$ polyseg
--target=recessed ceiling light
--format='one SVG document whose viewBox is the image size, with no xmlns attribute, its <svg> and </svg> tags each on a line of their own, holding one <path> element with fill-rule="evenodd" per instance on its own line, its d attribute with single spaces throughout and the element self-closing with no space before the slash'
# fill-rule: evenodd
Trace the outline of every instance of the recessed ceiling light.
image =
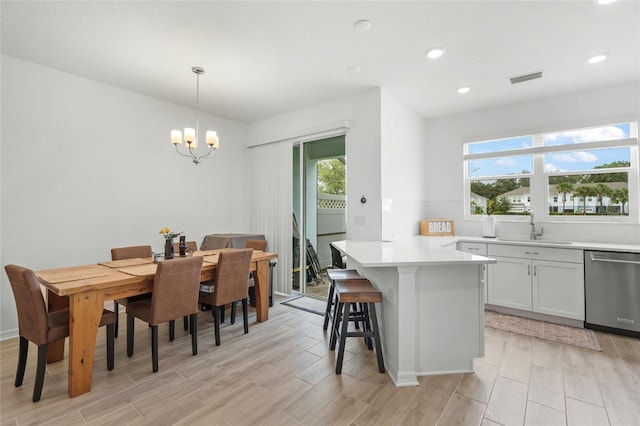
<svg viewBox="0 0 640 426">
<path fill-rule="evenodd" d="M 616 1 L 617 0 L 596 0 L 596 3 L 602 5 L 604 5 L 612 3 Z"/>
<path fill-rule="evenodd" d="M 594 64 L 602 62 L 607 59 L 608 55 L 607 53 L 602 53 L 593 56 L 588 59 L 587 62 L 590 64 Z"/>
<path fill-rule="evenodd" d="M 354 26 L 356 30 L 361 31 L 366 31 L 370 29 L 372 25 L 370 21 L 368 20 L 360 20 L 356 22 L 355 22 Z"/>
<path fill-rule="evenodd" d="M 352 73 L 353 74 L 359 73 L 361 70 L 362 69 L 358 66 L 353 66 L 348 68 L 348 72 Z"/>
<path fill-rule="evenodd" d="M 458 94 L 465 94 L 469 92 L 470 90 L 470 88 L 466 86 L 464 86 L 457 89 L 457 91 Z"/>
<path fill-rule="evenodd" d="M 435 59 L 440 57 L 445 53 L 445 49 L 441 47 L 435 47 L 437 48 L 432 48 L 427 50 L 425 53 L 426 56 L 431 59 Z"/>
</svg>

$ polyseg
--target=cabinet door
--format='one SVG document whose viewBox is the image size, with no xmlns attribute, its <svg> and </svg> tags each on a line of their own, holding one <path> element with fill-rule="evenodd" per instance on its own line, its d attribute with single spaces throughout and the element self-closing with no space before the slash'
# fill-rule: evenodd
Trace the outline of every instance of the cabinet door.
<svg viewBox="0 0 640 426">
<path fill-rule="evenodd" d="M 584 320 L 584 273 L 582 264 L 548 261 L 533 261 L 533 311 L 542 313 L 580 320 Z"/>
<path fill-rule="evenodd" d="M 489 269 L 488 273 L 489 283 L 488 303 L 496 305 L 525 310 L 532 310 L 531 269 L 531 261 L 528 259 L 524 259 L 494 256 L 498 263 L 489 265 Z"/>
</svg>

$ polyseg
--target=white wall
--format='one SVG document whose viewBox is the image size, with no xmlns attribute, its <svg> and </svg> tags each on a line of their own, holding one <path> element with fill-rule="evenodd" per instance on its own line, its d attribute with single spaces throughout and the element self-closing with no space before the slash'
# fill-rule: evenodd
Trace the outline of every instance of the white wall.
<svg viewBox="0 0 640 426">
<path fill-rule="evenodd" d="M 382 198 L 391 200 L 390 216 L 393 238 L 418 234 L 419 224 L 420 219 L 426 218 L 428 192 L 426 175 L 427 139 L 425 120 L 383 88 L 382 93 L 381 116 L 382 125 L 381 138 L 381 174 Z M 383 221 L 386 220 L 383 212 Z"/>
<path fill-rule="evenodd" d="M 381 191 L 380 170 L 381 166 L 380 149 L 381 128 L 380 119 L 380 89 L 376 88 L 354 95 L 250 124 L 248 131 L 248 147 L 255 146 L 287 139 L 304 139 L 305 135 L 329 128 L 334 123 L 348 120 L 351 126 L 346 135 L 347 177 L 347 238 L 358 240 L 379 240 L 381 236 Z M 367 200 L 366 204 L 361 204 L 360 199 L 364 195 Z M 290 191 L 290 188 L 282 188 L 283 191 Z M 290 157 L 282 161 L 291 161 Z"/>
<path fill-rule="evenodd" d="M 3 55 L 1 75 L 2 89 L 1 166 L 1 233 L 0 264 L 20 264 L 36 270 L 57 267 L 95 263 L 110 258 L 110 247 L 151 243 L 155 251 L 162 251 L 162 237 L 157 233 L 164 225 L 185 233 L 188 238 L 201 242 L 204 235 L 217 232 L 248 232 L 248 193 L 246 185 L 246 125 L 201 113 L 200 129 L 217 129 L 222 144 L 213 159 L 196 166 L 187 159 L 177 155 L 169 140 L 170 129 L 194 125 L 194 110 Z M 6 275 L 2 272 L 1 287 L 0 339 L 15 335 L 17 324 L 14 301 Z"/>
<path fill-rule="evenodd" d="M 430 217 L 449 217 L 454 219 L 456 235 L 481 235 L 481 221 L 463 221 L 463 187 L 462 146 L 465 141 L 495 138 L 557 130 L 561 130 L 636 120 L 640 120 L 640 81 L 621 84 L 522 103 L 509 105 L 427 120 L 428 147 L 426 156 L 428 211 Z M 640 224 L 611 224 L 543 223 L 546 238 L 553 239 L 640 244 Z M 528 224 L 498 221 L 496 227 L 496 235 L 527 235 Z"/>
</svg>

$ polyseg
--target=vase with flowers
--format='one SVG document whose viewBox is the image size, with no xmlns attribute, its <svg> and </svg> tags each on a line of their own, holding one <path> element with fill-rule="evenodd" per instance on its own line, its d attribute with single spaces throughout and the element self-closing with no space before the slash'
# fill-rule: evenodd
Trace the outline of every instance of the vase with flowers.
<svg viewBox="0 0 640 426">
<path fill-rule="evenodd" d="M 182 232 L 173 232 L 170 228 L 166 227 L 160 230 L 159 233 L 162 234 L 165 240 L 165 244 L 164 259 L 166 260 L 174 258 L 174 252 L 173 239 L 178 236 L 182 234 Z"/>
</svg>

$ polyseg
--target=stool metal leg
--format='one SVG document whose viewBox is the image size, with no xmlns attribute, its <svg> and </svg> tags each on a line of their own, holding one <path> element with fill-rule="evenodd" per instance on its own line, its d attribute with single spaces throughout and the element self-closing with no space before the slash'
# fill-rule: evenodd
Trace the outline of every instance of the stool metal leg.
<svg viewBox="0 0 640 426">
<path fill-rule="evenodd" d="M 360 303 L 360 307 L 364 314 L 363 326 L 365 333 L 371 333 L 372 331 L 370 322 L 370 318 L 369 303 Z M 371 336 L 366 336 L 364 339 L 366 345 L 369 350 L 373 350 L 373 344 Z"/>
<path fill-rule="evenodd" d="M 379 372 L 384 374 L 385 370 L 383 359 L 381 344 L 380 339 L 380 335 L 378 327 L 376 312 L 374 303 L 370 303 L 370 315 L 371 325 L 373 328 L 376 349 L 376 353 L 378 364 Z"/>
<path fill-rule="evenodd" d="M 327 304 L 325 312 L 325 316 L 324 320 L 323 329 L 325 332 L 328 328 L 328 325 L 331 314 L 331 309 L 333 305 L 334 285 L 333 281 L 329 287 L 329 291 L 327 299 Z"/>
<path fill-rule="evenodd" d="M 330 341 L 330 350 L 335 350 L 338 333 L 337 330 L 341 323 L 341 319 L 343 304 L 339 302 L 336 295 L 336 300 L 334 304 L 333 316 L 332 325 L 332 331 Z"/>
<path fill-rule="evenodd" d="M 336 374 L 341 374 L 343 360 L 345 348 L 349 318 L 349 313 L 351 305 L 348 303 L 344 303 L 344 311 L 342 317 L 341 329 L 340 334 L 340 341 L 339 345 L 337 358 L 336 363 Z"/>
</svg>

